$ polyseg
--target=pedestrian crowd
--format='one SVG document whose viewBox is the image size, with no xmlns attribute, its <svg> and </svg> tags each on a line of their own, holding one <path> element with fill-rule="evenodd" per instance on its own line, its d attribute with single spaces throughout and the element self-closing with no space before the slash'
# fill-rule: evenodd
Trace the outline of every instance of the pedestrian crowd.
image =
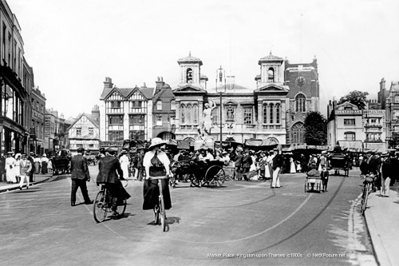
<svg viewBox="0 0 399 266">
<path fill-rule="evenodd" d="M 399 171 L 397 170 L 399 166 L 399 154 L 394 151 L 387 153 L 378 153 L 370 151 L 366 153 L 359 156 L 359 164 L 361 175 L 374 175 L 373 190 L 375 193 L 378 189 L 380 192 L 380 196 L 385 197 L 389 197 L 389 187 L 393 185 L 394 183 L 399 181 Z"/>
<path fill-rule="evenodd" d="M 5 174 L 4 182 L 11 184 L 19 184 L 21 190 L 26 181 L 26 188 L 28 189 L 31 182 L 34 182 L 34 174 L 46 174 L 52 171 L 52 164 L 51 160 L 47 158 L 46 153 L 41 156 L 36 155 L 32 152 L 28 155 L 22 152 L 20 153 L 8 152 L 6 158 L 2 158 L 1 174 Z"/>
</svg>

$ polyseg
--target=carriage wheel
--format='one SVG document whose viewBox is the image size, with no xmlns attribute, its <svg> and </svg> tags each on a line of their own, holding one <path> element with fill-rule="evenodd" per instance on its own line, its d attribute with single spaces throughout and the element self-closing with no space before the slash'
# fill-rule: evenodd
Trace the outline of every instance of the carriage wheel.
<svg viewBox="0 0 399 266">
<path fill-rule="evenodd" d="M 225 173 L 222 167 L 221 167 L 217 165 L 212 165 L 214 166 L 209 167 L 205 174 L 204 178 L 208 184 L 213 184 L 221 186 L 224 183 Z"/>
<path fill-rule="evenodd" d="M 220 187 L 221 186 L 224 184 L 226 177 L 225 172 L 223 168 L 220 168 L 220 169 L 216 175 L 215 174 L 215 179 L 216 179 Z"/>
</svg>

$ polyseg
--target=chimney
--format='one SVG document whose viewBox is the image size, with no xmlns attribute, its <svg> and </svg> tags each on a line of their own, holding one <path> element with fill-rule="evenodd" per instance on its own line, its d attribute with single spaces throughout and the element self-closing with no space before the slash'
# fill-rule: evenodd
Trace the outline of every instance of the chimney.
<svg viewBox="0 0 399 266">
<path fill-rule="evenodd" d="M 94 107 L 93 107 L 91 112 L 92 116 L 96 122 L 99 122 L 100 120 L 100 110 L 98 105 L 94 105 Z"/>
<path fill-rule="evenodd" d="M 113 86 L 112 79 L 108 77 L 106 77 L 104 83 L 104 88 L 112 88 Z"/>
<path fill-rule="evenodd" d="M 156 83 L 156 91 L 161 89 L 165 83 L 164 84 L 163 77 L 158 77 Z"/>
<path fill-rule="evenodd" d="M 381 90 L 385 90 L 385 80 L 386 79 L 382 78 L 380 84 L 380 88 Z"/>
</svg>

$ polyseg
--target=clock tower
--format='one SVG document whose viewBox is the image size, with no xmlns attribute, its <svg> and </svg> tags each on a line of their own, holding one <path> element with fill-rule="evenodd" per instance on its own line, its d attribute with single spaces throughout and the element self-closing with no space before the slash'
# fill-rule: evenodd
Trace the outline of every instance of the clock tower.
<svg viewBox="0 0 399 266">
<path fill-rule="evenodd" d="M 317 60 L 315 57 L 311 63 L 290 63 L 286 58 L 285 63 L 285 67 L 284 82 L 290 89 L 287 95 L 289 99 L 289 107 L 287 111 L 287 143 L 304 143 L 304 121 L 307 113 L 311 111 L 320 111 L 319 100 L 319 88 L 318 71 Z"/>
</svg>

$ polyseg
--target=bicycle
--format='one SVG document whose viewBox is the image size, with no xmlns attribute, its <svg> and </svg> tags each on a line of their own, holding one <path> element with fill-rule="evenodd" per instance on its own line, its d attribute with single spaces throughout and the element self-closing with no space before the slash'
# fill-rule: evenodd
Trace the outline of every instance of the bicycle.
<svg viewBox="0 0 399 266">
<path fill-rule="evenodd" d="M 162 189 L 162 186 L 159 181 L 160 180 L 169 178 L 166 176 L 164 177 L 150 177 L 150 179 L 158 181 L 159 195 L 158 203 L 157 204 L 154 208 L 155 224 L 159 224 L 159 220 L 161 223 L 162 231 L 165 232 L 166 230 L 166 214 L 164 201 Z"/>
<path fill-rule="evenodd" d="M 112 206 L 112 198 L 108 190 L 104 184 L 101 184 L 101 186 L 100 190 L 97 194 L 93 205 L 93 214 L 94 218 L 97 223 L 101 223 L 102 222 L 107 218 L 108 214 L 113 213 Z M 118 198 L 117 207 L 117 211 L 121 217 L 122 216 L 123 216 L 125 212 L 127 203 L 126 199 L 122 200 L 120 203 Z"/>
<path fill-rule="evenodd" d="M 367 205 L 368 197 L 371 191 L 372 191 L 374 179 L 376 177 L 372 174 L 369 175 L 369 174 L 364 177 L 364 179 L 365 179 L 363 183 L 363 189 L 361 205 L 361 211 L 362 215 L 364 215 Z"/>
</svg>

